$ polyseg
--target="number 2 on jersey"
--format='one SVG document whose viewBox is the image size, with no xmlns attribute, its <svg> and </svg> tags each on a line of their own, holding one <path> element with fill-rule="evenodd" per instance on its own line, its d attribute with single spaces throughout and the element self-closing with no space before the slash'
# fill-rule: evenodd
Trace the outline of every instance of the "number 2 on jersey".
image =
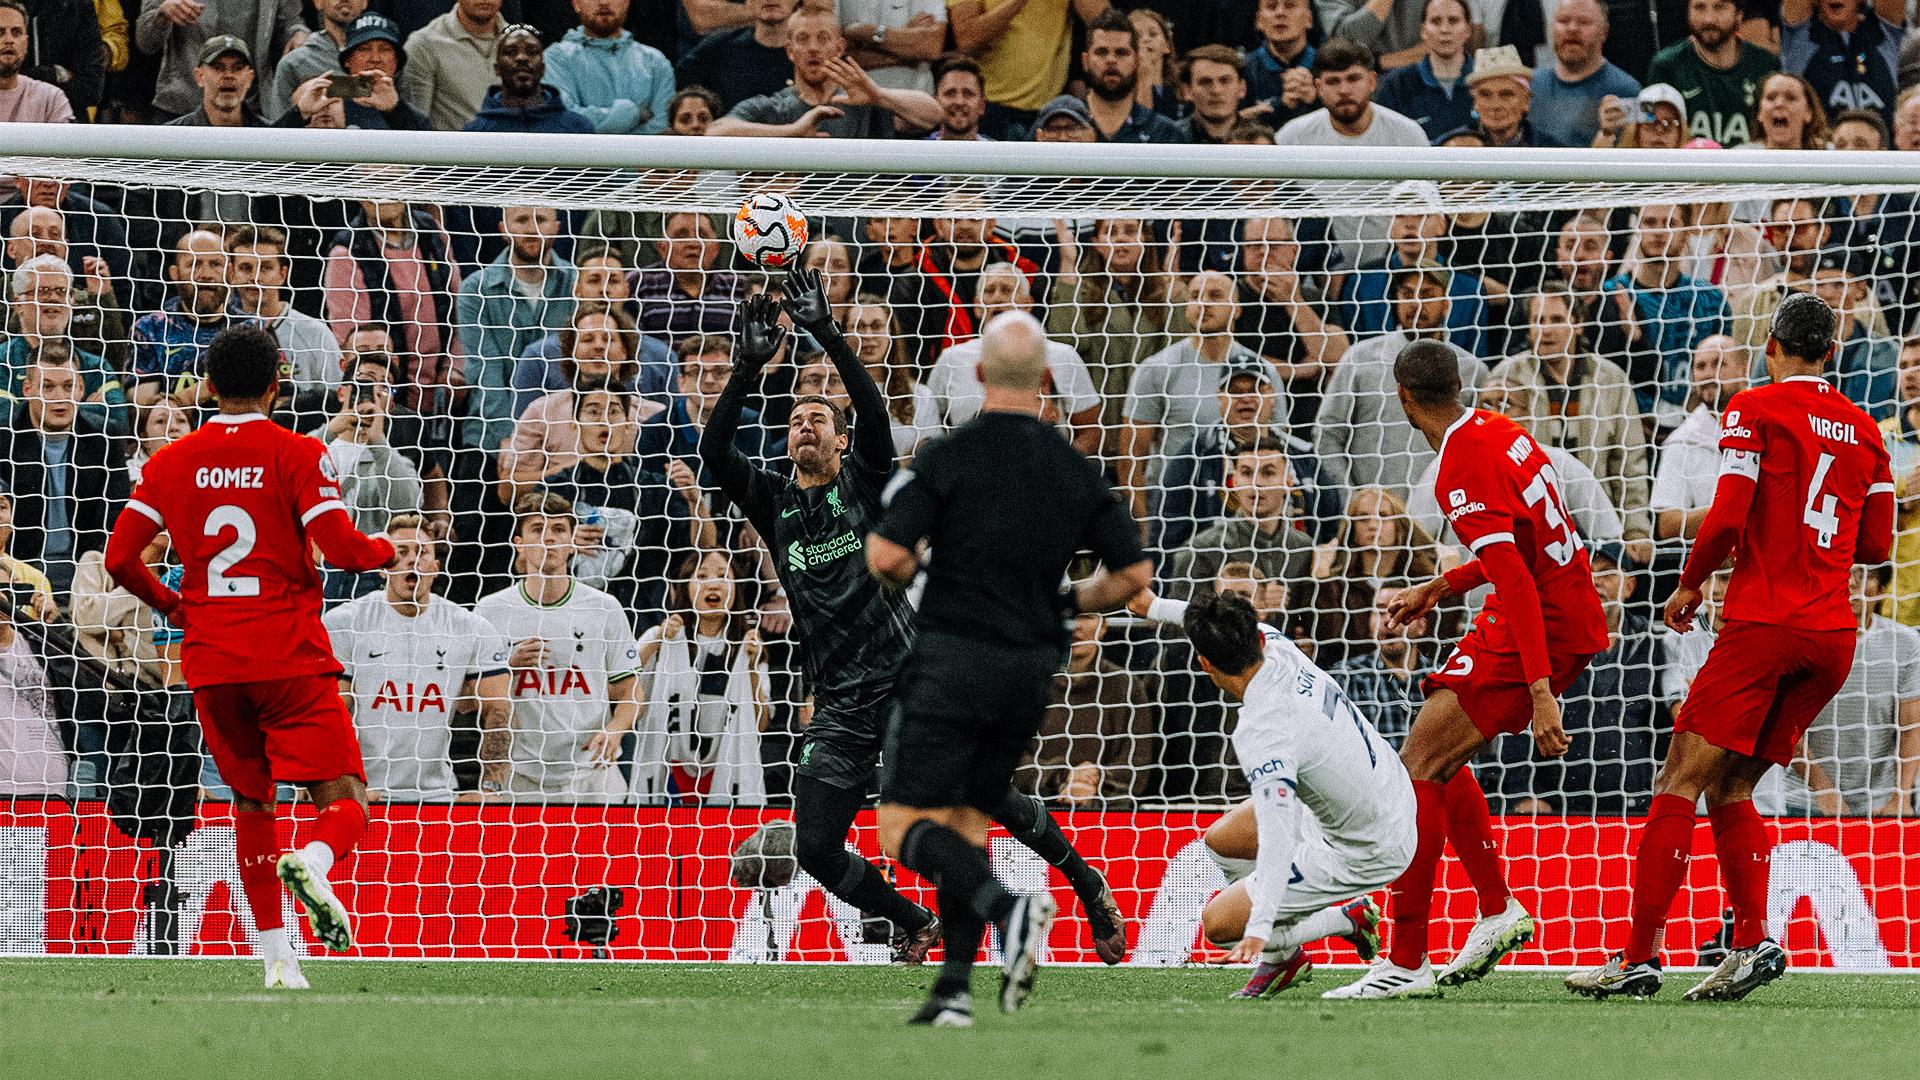
<svg viewBox="0 0 1920 1080">
<path fill-rule="evenodd" d="M 257 541 L 257 528 L 251 516 L 240 506 L 225 504 L 215 508 L 207 515 L 202 534 L 208 537 L 218 537 L 228 529 L 233 529 L 235 539 L 209 560 L 206 585 L 209 598 L 234 597 L 254 597 L 260 595 L 260 579 L 251 575 L 228 575 L 237 565 L 251 554 Z"/>
<path fill-rule="evenodd" d="M 1544 465 L 1523 491 L 1523 497 L 1528 506 L 1540 504 L 1545 521 L 1549 528 L 1557 531 L 1562 539 L 1546 543 L 1543 550 L 1556 565 L 1565 566 L 1571 561 L 1579 547 L 1578 535 L 1561 508 L 1558 492 L 1558 479 L 1550 465 Z"/>
<path fill-rule="evenodd" d="M 1818 547 L 1830 548 L 1839 528 L 1837 496 L 1830 494 L 1822 495 L 1821 489 L 1835 458 L 1832 454 L 1822 453 L 1819 457 L 1807 493 L 1802 522 L 1813 530 Z"/>
</svg>

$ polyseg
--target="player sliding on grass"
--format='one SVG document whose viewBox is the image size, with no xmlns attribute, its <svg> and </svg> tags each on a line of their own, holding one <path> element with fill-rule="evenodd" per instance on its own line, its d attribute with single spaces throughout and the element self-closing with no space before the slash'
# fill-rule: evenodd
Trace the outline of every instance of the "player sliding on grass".
<svg viewBox="0 0 1920 1080">
<path fill-rule="evenodd" d="M 899 671 L 914 642 L 914 613 L 902 591 L 885 587 L 867 572 L 863 540 L 880 517 L 881 497 L 895 460 L 887 402 L 841 333 L 817 271 L 796 271 L 788 278 L 783 303 L 764 293 L 746 300 L 732 376 L 715 405 L 700 443 L 701 458 L 726 495 L 740 506 L 769 549 L 791 606 L 814 704 L 794 782 L 795 847 L 798 864 L 832 894 L 901 928 L 895 959 L 917 965 L 941 938 L 941 927 L 931 912 L 904 897 L 877 868 L 845 847 L 846 836 L 871 787 Z M 847 389 L 853 412 L 851 436 L 847 416 L 825 397 L 802 397 L 792 406 L 787 431 L 793 478 L 756 466 L 733 446 L 744 401 L 787 337 L 777 321 L 781 307 L 826 350 Z M 1096 952 L 1108 965 L 1120 962 L 1126 949 L 1125 923 L 1105 879 L 1075 851 L 1042 803 L 1008 788 L 992 815 L 1009 833 L 1061 871 L 1085 906 Z"/>
<path fill-rule="evenodd" d="M 1259 961 L 1249 982 L 1233 998 L 1262 998 L 1309 979 L 1313 965 L 1302 946 L 1335 935 L 1352 943 L 1364 961 L 1377 955 L 1380 909 L 1367 894 L 1390 884 L 1406 870 L 1417 845 L 1414 795 L 1404 766 L 1337 685 L 1278 630 L 1259 622 L 1249 603 L 1235 594 L 1217 594 L 1187 603 L 1156 598 L 1144 591 L 1127 606 L 1132 613 L 1185 628 L 1203 670 L 1226 695 L 1241 702 L 1232 734 L 1233 747 L 1251 789 L 1258 839 L 1253 875 L 1232 884 L 1208 903 L 1202 918 L 1209 940 L 1222 945 L 1235 942 L 1226 962 Z M 1318 829 L 1305 829 L 1309 815 Z"/>
<path fill-rule="evenodd" d="M 1532 916 L 1509 896 L 1500 908 L 1488 903 L 1504 895 L 1483 793 L 1463 766 L 1496 736 L 1530 730 L 1541 755 L 1560 757 L 1569 749 L 1557 699 L 1610 641 L 1584 547 L 1560 496 L 1557 477 L 1543 450 L 1525 430 L 1504 415 L 1460 406 L 1461 383 L 1454 353 L 1441 342 L 1416 341 L 1403 348 L 1394 361 L 1399 400 L 1410 422 L 1440 454 L 1434 493 L 1452 528 L 1478 558 L 1402 594 L 1388 607 L 1390 621 L 1402 626 L 1429 613 L 1440 600 L 1492 582 L 1494 589 L 1475 625 L 1425 686 L 1428 696 L 1401 751 L 1418 801 L 1419 844 L 1411 866 L 1393 888 L 1393 931 L 1389 950 L 1361 980 L 1323 995 L 1330 998 L 1385 998 L 1434 993 L 1437 982 L 1428 960 L 1428 921 L 1438 864 L 1449 835 L 1481 897 L 1480 917 L 1465 944 L 1437 980 L 1443 986 L 1479 979 L 1533 936 Z"/>
<path fill-rule="evenodd" d="M 327 883 L 330 870 L 366 830 L 365 776 L 352 722 L 337 691 L 338 663 L 321 620 L 322 585 L 309 551 L 312 543 L 339 569 L 360 573 L 392 564 L 394 545 L 356 532 L 339 495 L 337 476 L 323 444 L 280 428 L 267 419 L 278 397 L 280 350 L 272 334 L 251 325 L 222 330 L 208 348 L 204 366 L 220 411 L 203 426 L 154 455 L 109 540 L 104 563 L 116 582 L 185 631 L 181 659 L 206 741 L 222 777 L 234 791 L 235 843 L 245 900 L 257 927 L 267 987 L 307 988 L 281 917 L 281 883 L 305 906 L 315 936 L 335 953 L 353 944 L 348 914 Z M 304 785 L 319 809 L 309 844 L 281 855 L 275 835 L 275 780 Z M 185 570 L 178 594 L 154 577 L 139 555 L 164 528 Z"/>
<path fill-rule="evenodd" d="M 1895 492 L 1888 455 L 1874 421 L 1821 376 L 1835 349 L 1836 315 L 1812 294 L 1792 294 L 1777 308 L 1765 354 L 1772 383 L 1743 391 L 1728 401 L 1721 434 L 1722 464 L 1713 501 L 1664 617 L 1675 632 L 1690 630 L 1705 582 L 1731 554 L 1736 560 L 1722 609 L 1726 620 L 1675 721 L 1675 734 L 1659 776 L 1636 856 L 1630 932 L 1625 950 L 1599 968 L 1568 977 L 1566 987 L 1587 997 L 1651 996 L 1661 988 L 1660 943 L 1673 899 L 1686 876 L 1699 797 L 1705 795 L 1717 857 L 1734 917 L 1729 953 L 1686 999 L 1738 1001 L 1785 972 L 1786 956 L 1766 929 L 1771 842 L 1752 801 L 1753 787 L 1774 765 L 1788 765 L 1803 734 L 1848 678 L 1855 651 L 1856 618 L 1850 603 L 1850 567 L 1883 563 L 1891 550 Z"/>
</svg>

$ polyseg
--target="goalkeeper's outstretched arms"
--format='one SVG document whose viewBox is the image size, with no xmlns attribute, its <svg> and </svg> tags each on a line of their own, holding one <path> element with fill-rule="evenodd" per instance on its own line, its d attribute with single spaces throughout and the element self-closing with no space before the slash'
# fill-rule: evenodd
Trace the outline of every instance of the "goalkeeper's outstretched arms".
<svg viewBox="0 0 1920 1080">
<path fill-rule="evenodd" d="M 864 467 L 882 473 L 890 472 L 894 463 L 894 446 L 886 398 L 846 339 L 835 318 L 818 269 L 795 269 L 789 273 L 781 306 L 827 353 L 848 392 L 852 411 L 851 453 Z"/>
<path fill-rule="evenodd" d="M 701 462 L 724 494 L 740 507 L 761 535 L 770 535 L 772 509 L 770 485 L 756 482 L 763 472 L 735 445 L 747 396 L 753 391 L 763 371 L 786 342 L 787 332 L 778 322 L 778 302 L 762 292 L 748 298 L 741 307 L 741 326 L 728 382 L 711 409 L 697 447 Z"/>
</svg>

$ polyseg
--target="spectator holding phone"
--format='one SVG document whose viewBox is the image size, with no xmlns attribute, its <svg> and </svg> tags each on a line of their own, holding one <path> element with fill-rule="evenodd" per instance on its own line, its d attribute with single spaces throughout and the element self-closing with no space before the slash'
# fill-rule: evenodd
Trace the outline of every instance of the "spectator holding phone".
<svg viewBox="0 0 1920 1080">
<path fill-rule="evenodd" d="M 426 131 L 432 128 L 426 117 L 400 98 L 397 80 L 402 58 L 400 38 L 396 23 L 381 14 L 367 13 L 352 22 L 339 57 L 346 74 L 325 74 L 309 79 L 293 91 L 292 108 L 274 126 L 297 127 L 344 127 L 361 129 Z"/>
<path fill-rule="evenodd" d="M 321 19 L 320 29 L 308 35 L 303 43 L 281 58 L 272 70 L 271 86 L 262 89 L 261 113 L 275 120 L 286 114 L 292 106 L 292 93 L 304 82 L 316 76 L 342 73 L 341 52 L 347 40 L 350 26 L 366 12 L 369 0 L 318 0 L 313 5 Z"/>
</svg>

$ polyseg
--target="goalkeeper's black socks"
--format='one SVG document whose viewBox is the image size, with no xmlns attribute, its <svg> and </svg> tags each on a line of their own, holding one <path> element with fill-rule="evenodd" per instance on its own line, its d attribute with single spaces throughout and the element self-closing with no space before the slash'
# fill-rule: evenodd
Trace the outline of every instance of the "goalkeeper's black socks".
<svg viewBox="0 0 1920 1080">
<path fill-rule="evenodd" d="M 970 992 L 972 969 L 985 932 L 985 923 L 959 897 L 950 897 L 947 888 L 938 890 L 943 919 L 942 926 L 944 957 L 941 969 L 933 987 L 933 995 L 940 996 Z"/>
<path fill-rule="evenodd" d="M 1037 798 L 1009 789 L 993 816 L 1013 837 L 1060 871 L 1083 902 L 1091 905 L 1105 887 L 1106 881 L 1070 844 L 1054 817 Z"/>
<path fill-rule="evenodd" d="M 845 852 L 846 872 L 830 891 L 863 912 L 884 918 L 908 933 L 916 932 L 925 927 L 934 917 L 929 911 L 905 897 L 887 880 L 883 873 L 866 860 Z"/>
</svg>

